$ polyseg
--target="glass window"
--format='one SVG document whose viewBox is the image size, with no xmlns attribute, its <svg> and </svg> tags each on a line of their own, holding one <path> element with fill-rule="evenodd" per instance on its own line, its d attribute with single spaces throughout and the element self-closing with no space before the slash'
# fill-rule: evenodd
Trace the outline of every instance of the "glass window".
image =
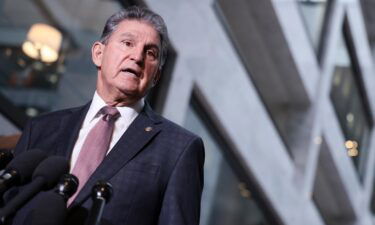
<svg viewBox="0 0 375 225">
<path fill-rule="evenodd" d="M 24 115 L 35 116 L 41 113 L 84 104 L 91 99 L 95 90 L 97 74 L 96 69 L 91 60 L 91 47 L 93 42 L 99 39 L 105 23 L 109 16 L 126 6 L 135 5 L 138 1 L 131 0 L 120 1 L 76 1 L 72 0 L 52 1 L 45 0 L 37 1 L 11 0 L 0 0 L 0 96 L 3 96 L 19 109 L 21 109 Z M 167 89 L 172 71 L 174 59 L 176 52 L 171 48 L 169 52 L 171 53 L 164 67 L 162 79 L 152 92 L 149 100 L 158 112 L 162 107 L 162 101 L 158 96 L 165 97 L 165 93 L 160 89 Z"/>
<path fill-rule="evenodd" d="M 299 4 L 301 14 L 304 20 L 305 25 L 313 46 L 317 53 L 319 50 L 319 48 L 325 20 L 326 16 L 326 12 L 328 8 L 329 2 L 328 0 L 298 0 L 298 6 Z"/>
<path fill-rule="evenodd" d="M 341 177 L 328 146 L 325 140 L 325 137 L 322 137 L 321 149 L 320 149 L 317 163 L 312 196 L 313 203 L 315 204 L 317 211 L 326 225 L 341 225 L 356 224 L 356 215 L 354 211 L 352 202 L 349 198 L 346 187 L 342 183 Z"/>
<path fill-rule="evenodd" d="M 370 208 L 372 213 L 375 214 L 375 181 L 374 179 L 373 186 L 372 195 L 371 199 Z"/>
<path fill-rule="evenodd" d="M 336 63 L 332 83 L 332 87 L 330 97 L 334 107 L 343 133 L 346 140 L 345 145 L 348 155 L 352 158 L 361 178 L 363 177 L 365 164 L 367 158 L 369 137 L 372 125 L 368 108 L 367 109 L 366 99 L 361 82 L 360 75 L 357 68 L 353 63 L 352 57 L 349 53 L 346 40 L 343 34 L 340 39 L 336 56 Z"/>
<path fill-rule="evenodd" d="M 202 137 L 204 141 L 206 154 L 204 172 L 204 189 L 202 199 L 201 225 L 231 225 L 236 224 L 241 225 L 266 225 L 271 223 L 267 222 L 261 209 L 255 200 L 245 183 L 240 180 L 229 164 L 228 158 L 224 156 L 225 145 L 222 144 L 209 127 L 206 120 L 200 110 L 196 103 L 192 103 L 188 110 L 185 123 L 185 127 Z"/>
<path fill-rule="evenodd" d="M 116 1 L 95 2 L 66 0 L 60 1 L 49 1 L 45 0 L 37 1 L 9 0 L 0 0 L 0 94 L 4 96 L 29 116 L 35 116 L 43 112 L 84 104 L 92 97 L 96 84 L 96 69 L 91 60 L 91 44 L 100 37 L 101 32 L 107 18 L 123 7 Z"/>
</svg>

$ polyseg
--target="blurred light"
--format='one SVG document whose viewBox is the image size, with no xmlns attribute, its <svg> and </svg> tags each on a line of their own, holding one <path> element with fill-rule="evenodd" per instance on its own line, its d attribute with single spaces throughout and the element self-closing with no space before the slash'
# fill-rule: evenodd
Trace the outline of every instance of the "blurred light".
<svg viewBox="0 0 375 225">
<path fill-rule="evenodd" d="M 353 113 L 348 113 L 346 116 L 347 121 L 350 123 L 352 123 L 354 121 L 354 117 Z"/>
<path fill-rule="evenodd" d="M 348 150 L 348 154 L 350 157 L 354 157 L 358 156 L 359 153 L 357 149 L 353 148 L 355 149 L 352 149 Z"/>
<path fill-rule="evenodd" d="M 322 137 L 320 136 L 318 136 L 314 138 L 314 143 L 318 145 L 320 145 L 322 142 Z"/>
<path fill-rule="evenodd" d="M 31 117 L 34 117 L 38 115 L 38 110 L 34 108 L 30 107 L 26 109 L 26 114 Z"/>
<path fill-rule="evenodd" d="M 249 198 L 251 197 L 251 193 L 248 189 L 245 183 L 241 182 L 238 185 L 239 191 L 241 196 L 245 198 Z"/>
<path fill-rule="evenodd" d="M 35 24 L 31 26 L 31 27 L 27 35 L 27 40 L 23 43 L 22 48 L 25 54 L 32 58 L 39 60 L 43 62 L 50 63 L 55 62 L 59 57 L 58 53 L 61 46 L 62 38 L 62 34 L 58 30 L 51 26 L 44 24 Z"/>
<path fill-rule="evenodd" d="M 333 83 L 335 86 L 339 86 L 341 82 L 341 76 L 337 74 L 334 75 L 334 79 Z"/>
<path fill-rule="evenodd" d="M 12 49 L 8 48 L 5 49 L 5 54 L 7 57 L 11 56 L 12 52 Z"/>
<path fill-rule="evenodd" d="M 58 79 L 58 75 L 56 74 L 51 74 L 48 79 L 50 82 L 54 84 L 57 83 Z"/>
<path fill-rule="evenodd" d="M 349 140 L 345 142 L 345 146 L 347 149 L 356 148 L 358 147 L 358 142 L 357 142 L 353 140 Z"/>
<path fill-rule="evenodd" d="M 18 65 L 22 67 L 25 67 L 26 63 L 23 59 L 18 59 L 17 62 Z"/>
<path fill-rule="evenodd" d="M 43 63 L 39 62 L 34 62 L 33 65 L 33 69 L 38 70 L 36 71 L 41 71 L 44 67 Z"/>
<path fill-rule="evenodd" d="M 353 140 L 347 140 L 345 143 L 345 147 L 347 148 L 347 152 L 348 156 L 353 157 L 354 157 L 358 156 L 359 152 L 357 148 L 358 148 L 358 142 L 357 142 Z"/>
<path fill-rule="evenodd" d="M 348 150 L 349 149 L 353 148 L 354 144 L 353 141 L 349 140 L 345 142 L 345 146 Z"/>
<path fill-rule="evenodd" d="M 251 194 L 249 190 L 245 189 L 246 190 L 240 190 L 240 193 L 242 197 L 246 198 L 250 198 L 251 196 Z"/>
<path fill-rule="evenodd" d="M 352 84 L 352 83 L 347 81 L 343 83 L 342 92 L 343 97 L 348 97 L 351 92 Z"/>
</svg>

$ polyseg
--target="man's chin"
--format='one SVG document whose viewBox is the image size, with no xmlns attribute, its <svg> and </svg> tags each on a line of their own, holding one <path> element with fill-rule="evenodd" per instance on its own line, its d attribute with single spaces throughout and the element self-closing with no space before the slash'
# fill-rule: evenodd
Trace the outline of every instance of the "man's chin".
<svg viewBox="0 0 375 225">
<path fill-rule="evenodd" d="M 124 96 L 129 97 L 137 96 L 138 94 L 138 93 L 137 89 L 133 88 L 121 88 L 123 89 L 119 89 L 119 90 Z"/>
<path fill-rule="evenodd" d="M 135 102 L 142 98 L 143 97 L 139 91 L 137 90 L 127 89 L 124 89 L 120 90 L 121 94 L 118 97 L 124 101 L 128 101 Z"/>
</svg>

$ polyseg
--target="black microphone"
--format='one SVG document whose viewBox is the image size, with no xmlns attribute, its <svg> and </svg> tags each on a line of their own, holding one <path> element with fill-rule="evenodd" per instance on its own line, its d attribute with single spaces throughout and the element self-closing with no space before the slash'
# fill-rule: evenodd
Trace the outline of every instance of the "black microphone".
<svg viewBox="0 0 375 225">
<path fill-rule="evenodd" d="M 69 198 L 75 193 L 78 187 L 78 178 L 71 174 L 65 174 L 60 180 L 56 187 L 54 191 L 45 192 L 41 195 L 37 204 L 32 214 L 31 221 L 30 225 L 64 225 L 67 215 L 67 208 L 66 203 Z"/>
<path fill-rule="evenodd" d="M 39 163 L 45 159 L 47 155 L 44 151 L 37 149 L 31 149 L 24 152 L 18 156 L 13 159 L 6 168 L 4 172 L 0 178 L 0 196 L 11 187 L 14 186 L 21 185 L 29 181 L 35 169 L 39 164 Z"/>
<path fill-rule="evenodd" d="M 79 184 L 79 180 L 78 179 L 75 175 L 71 174 L 65 174 L 60 180 L 55 189 L 55 193 L 56 193 L 62 197 L 65 202 L 67 202 L 70 197 L 76 192 Z"/>
<path fill-rule="evenodd" d="M 3 224 L 8 217 L 13 214 L 26 203 L 35 195 L 42 190 L 48 190 L 52 188 L 59 180 L 61 176 L 69 171 L 69 166 L 68 162 L 64 157 L 58 156 L 51 156 L 40 163 L 40 164 L 35 170 L 32 177 L 32 182 L 25 187 L 21 192 L 7 203 L 6 206 L 0 209 L 0 222 Z"/>
<path fill-rule="evenodd" d="M 113 191 L 112 185 L 110 183 L 103 181 L 98 181 L 94 187 L 93 187 L 91 196 L 93 200 L 93 204 L 90 211 L 88 216 L 88 220 L 86 221 L 85 225 L 100 225 L 100 222 L 105 204 L 109 201 L 112 195 Z"/>
<path fill-rule="evenodd" d="M 14 157 L 11 151 L 6 149 L 0 149 L 0 170 L 3 170 Z"/>
</svg>

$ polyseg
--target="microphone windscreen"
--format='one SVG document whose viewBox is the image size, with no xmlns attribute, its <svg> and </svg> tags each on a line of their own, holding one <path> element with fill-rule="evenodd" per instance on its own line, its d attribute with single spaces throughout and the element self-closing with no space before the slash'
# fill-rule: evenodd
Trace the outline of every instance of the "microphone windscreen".
<svg viewBox="0 0 375 225">
<path fill-rule="evenodd" d="M 51 192 L 45 192 L 40 195 L 38 203 L 36 204 L 31 216 L 30 222 L 31 221 L 30 225 L 61 225 L 65 224 L 67 212 L 66 204 L 62 196 L 58 195 L 57 193 Z"/>
<path fill-rule="evenodd" d="M 35 170 L 32 176 L 33 181 L 36 177 L 40 177 L 44 178 L 45 183 L 44 185 L 44 189 L 50 189 L 54 187 L 54 186 L 59 180 L 62 175 L 69 172 L 69 164 L 66 158 L 65 158 L 61 156 L 50 156 L 39 164 L 39 165 Z"/>
<path fill-rule="evenodd" d="M 101 180 L 99 180 L 92 189 L 92 197 L 93 199 L 97 199 L 100 198 L 105 200 L 107 204 L 108 200 L 109 201 L 113 194 L 113 190 L 112 185 L 108 182 Z"/>
<path fill-rule="evenodd" d="M 14 157 L 11 151 L 6 149 L 1 149 L 0 152 L 0 170 L 5 168 L 8 164 L 13 158 Z"/>
<path fill-rule="evenodd" d="M 66 200 L 68 200 L 77 190 L 79 184 L 79 180 L 78 179 L 75 175 L 71 174 L 64 174 L 60 179 L 60 180 L 55 189 L 55 193 L 59 194 L 61 196 Z"/>
<path fill-rule="evenodd" d="M 16 170 L 18 174 L 19 178 L 19 183 L 21 184 L 26 182 L 32 175 L 35 169 L 39 164 L 42 161 L 47 157 L 47 155 L 44 151 L 37 149 L 31 149 L 22 153 L 13 159 L 8 165 L 6 169 L 7 170 Z"/>
</svg>

